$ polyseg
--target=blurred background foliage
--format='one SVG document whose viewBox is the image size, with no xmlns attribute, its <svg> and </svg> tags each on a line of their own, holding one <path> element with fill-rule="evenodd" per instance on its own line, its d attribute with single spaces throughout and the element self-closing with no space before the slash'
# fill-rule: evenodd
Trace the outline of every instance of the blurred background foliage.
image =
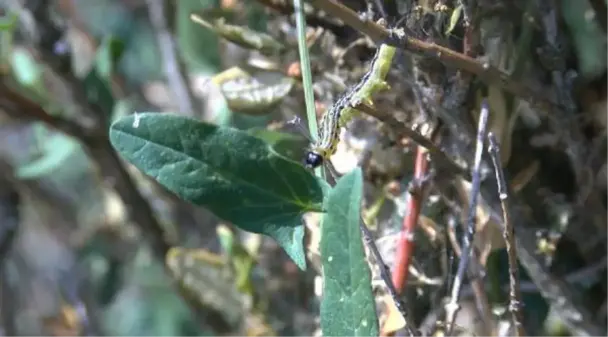
<svg viewBox="0 0 608 337">
<path fill-rule="evenodd" d="M 0 209 L 1 325 L 4 335 L 204 335 L 227 334 L 268 335 L 308 335 L 318 329 L 318 307 L 314 268 L 300 273 L 274 242 L 238 231 L 206 211 L 182 202 L 134 169 L 120 162 L 97 132 L 118 117 L 138 111 L 178 112 L 217 124 L 244 128 L 277 147 L 285 155 L 298 161 L 307 142 L 296 130 L 287 135 L 272 131 L 291 117 L 304 115 L 300 91 L 294 94 L 291 81 L 286 91 L 297 97 L 283 102 L 279 110 L 273 104 L 262 114 L 233 112 L 225 98 L 227 87 L 209 85 L 212 77 L 232 67 L 244 65 L 252 52 L 219 38 L 217 34 L 190 19 L 191 14 L 213 9 L 232 22 L 277 37 L 288 46 L 274 70 L 286 68 L 297 59 L 292 18 L 271 13 L 264 5 L 273 1 L 203 0 L 87 0 L 1 0 L 4 13 L 18 13 L 16 20 L 4 17 L 0 60 L 4 81 L 0 103 Z M 578 71 L 580 102 L 589 122 L 590 145 L 601 148 L 588 164 L 596 181 L 590 188 L 600 192 L 605 206 L 606 177 L 606 26 L 603 1 L 551 1 L 563 17 L 560 22 L 567 34 L 562 51 Z M 606 295 L 605 256 L 596 251 L 605 247 L 605 230 L 598 235 L 588 230 L 561 245 L 552 268 L 563 275 L 584 269 L 591 276 L 575 282 L 589 293 Z M 191 111 L 185 111 L 183 96 L 176 94 L 168 79 L 164 45 L 158 45 L 163 32 L 153 20 L 150 7 L 153 2 L 163 3 L 167 30 L 173 33 L 178 61 L 172 70 L 181 73 L 190 93 Z M 487 52 L 498 54 L 507 47 L 513 56 L 502 64 L 524 78 L 529 68 L 519 67 L 518 58 L 528 59 L 538 36 L 525 36 L 525 24 L 515 40 L 487 42 Z M 548 193 L 543 201 L 550 213 L 546 227 L 562 235 L 575 211 L 571 207 L 572 190 L 564 186 L 560 193 Z M 528 281 L 525 310 L 535 330 L 556 334 L 560 327 L 542 297 Z M 422 320 L 446 290 L 429 282 L 412 288 L 418 320 Z M 418 246 L 418 267 L 431 274 L 446 272 L 434 244 L 423 236 Z M 395 227 L 403 215 L 403 193 L 372 213 Z M 489 257 L 488 272 L 498 288 L 506 283 L 504 251 L 498 250 Z M 150 221 L 163 229 L 163 240 L 176 247 L 160 257 L 155 243 L 142 240 Z M 35 102 L 49 114 L 44 118 L 32 111 L 11 111 L 8 88 L 18 93 L 22 103 Z M 378 171 L 405 170 L 409 162 L 383 162 L 394 153 L 381 151 L 372 161 Z M 254 74 L 255 80 L 243 77 L 252 86 L 282 85 L 283 81 Z M 507 118 L 502 123 L 509 150 L 520 148 Z M 454 27 L 457 17 L 441 17 L 451 34 L 462 35 L 462 28 Z M 86 98 L 85 106 L 103 115 L 93 118 L 83 110 L 76 85 Z M 606 301 L 590 305 L 605 324 Z M 572 253 L 586 238 L 596 253 Z M 562 157 L 558 161 L 544 160 L 542 170 L 553 171 L 552 165 L 568 165 Z M 74 119 L 85 133 L 71 132 L 70 125 L 61 124 L 64 119 Z M 497 110 L 512 103 L 498 94 L 492 102 Z M 430 220 L 438 210 L 431 201 L 423 212 Z M 557 250 L 549 234 L 545 248 L 550 256 Z M 526 167 L 538 173 L 538 167 L 515 163 L 513 172 Z M 538 116 L 530 112 L 522 118 L 532 125 Z M 341 26 L 339 38 L 357 34 Z M 537 179 L 561 180 L 560 172 Z M 338 25 L 331 18 L 321 17 L 327 27 Z M 331 81 L 326 78 L 317 89 L 323 92 Z M 362 1 L 345 1 L 360 9 Z M 312 55 L 318 63 L 328 62 L 323 57 Z M 49 75 L 49 67 L 60 77 Z M 385 254 L 392 253 L 388 243 Z"/>
<path fill-rule="evenodd" d="M 235 284 L 227 273 L 223 255 L 208 253 L 212 260 L 194 258 L 194 263 L 183 265 L 183 251 L 173 255 L 176 279 L 191 272 L 205 275 L 196 279 L 198 293 L 184 295 L 173 284 L 174 277 L 163 269 L 164 260 L 156 259 L 150 247 L 140 241 L 140 229 L 131 222 L 121 199 L 114 189 L 112 178 L 100 173 L 96 160 L 79 139 L 56 130 L 41 122 L 22 122 L 3 117 L 0 131 L 3 175 L 3 189 L 8 191 L 18 185 L 18 201 L 2 199 L 3 207 L 16 208 L 17 214 L 3 214 L 2 227 L 15 226 L 10 252 L 3 255 L 2 326 L 4 334 L 41 335 L 214 335 L 218 333 L 246 333 L 240 329 L 242 315 L 241 300 Z M 49 38 L 39 31 L 51 28 L 36 20 L 36 10 L 56 20 L 61 28 L 63 48 L 72 50 L 71 69 L 84 86 L 89 103 L 97 106 L 112 119 L 137 111 L 155 110 L 174 111 L 179 110 L 165 81 L 162 56 L 146 3 L 142 1 L 2 1 L 3 13 L 19 13 L 15 28 L 4 32 L 2 63 L 20 86 L 20 92 L 38 103 L 54 116 L 81 118 L 82 111 L 57 101 L 57 96 L 70 96 L 69 89 L 54 85 L 39 54 L 29 49 L 28 40 Z M 219 124 L 231 123 L 231 113 L 218 91 L 210 93 L 204 84 L 224 67 L 217 35 L 188 19 L 191 13 L 220 6 L 216 0 L 168 1 L 167 19 L 175 34 L 179 55 L 187 68 L 189 85 L 195 88 L 201 109 L 192 114 Z M 206 247 L 221 252 L 215 229 L 217 220 L 207 212 L 180 201 L 134 170 L 130 169 L 170 240 L 185 246 Z M 252 258 L 237 245 L 232 259 L 241 270 L 239 289 L 248 294 Z M 258 28 L 265 26 L 263 7 L 253 6 L 247 14 Z M 276 290 L 289 298 L 297 295 L 296 284 L 281 285 Z M 248 329 L 266 334 L 268 318 L 262 317 Z M 202 303 L 199 314 L 193 315 L 183 296 Z M 285 313 L 292 312 L 290 300 L 282 299 Z M 279 328 L 294 333 L 293 326 L 278 324 Z M 232 235 L 232 229 L 224 226 L 224 237 Z M 271 244 L 268 249 L 279 252 L 279 248 Z M 287 262 L 282 255 L 275 263 Z M 279 272 L 268 281 L 282 277 Z"/>
</svg>

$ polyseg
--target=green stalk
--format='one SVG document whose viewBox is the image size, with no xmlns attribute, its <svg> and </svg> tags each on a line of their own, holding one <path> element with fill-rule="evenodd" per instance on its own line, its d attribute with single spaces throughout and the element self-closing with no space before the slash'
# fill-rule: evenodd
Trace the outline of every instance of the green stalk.
<svg viewBox="0 0 608 337">
<path fill-rule="evenodd" d="M 306 43 L 306 24 L 302 0 L 293 0 L 295 12 L 299 53 L 302 76 L 302 80 L 304 92 L 307 117 L 311 140 L 316 141 L 318 137 L 317 120 L 314 101 L 314 95 L 312 87 L 312 79 L 308 49 Z M 323 179 L 325 178 L 324 170 L 320 167 L 315 168 L 315 175 Z"/>
</svg>

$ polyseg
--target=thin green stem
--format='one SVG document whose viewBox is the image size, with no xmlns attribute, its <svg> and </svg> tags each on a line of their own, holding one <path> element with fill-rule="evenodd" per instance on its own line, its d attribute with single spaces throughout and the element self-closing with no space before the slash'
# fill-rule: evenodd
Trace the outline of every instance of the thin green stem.
<svg viewBox="0 0 608 337">
<path fill-rule="evenodd" d="M 298 46 L 300 59 L 300 64 L 302 76 L 302 81 L 304 92 L 307 117 L 311 141 L 316 141 L 318 137 L 317 121 L 316 112 L 314 101 L 314 95 L 312 87 L 312 79 L 308 49 L 306 42 L 306 24 L 302 0 L 293 0 L 294 8 L 295 12 L 298 42 Z M 321 166 L 315 169 L 315 175 L 324 179 L 324 172 Z"/>
</svg>

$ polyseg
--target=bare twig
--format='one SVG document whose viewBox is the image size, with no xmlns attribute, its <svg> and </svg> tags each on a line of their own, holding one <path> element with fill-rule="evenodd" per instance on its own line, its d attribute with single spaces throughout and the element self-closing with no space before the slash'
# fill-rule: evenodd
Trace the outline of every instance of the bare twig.
<svg viewBox="0 0 608 337">
<path fill-rule="evenodd" d="M 390 269 L 389 268 L 384 261 L 374 241 L 373 236 L 361 218 L 360 220 L 360 228 L 365 242 L 372 253 L 376 262 L 379 266 L 381 277 L 384 281 L 390 295 L 394 301 L 396 306 L 406 323 L 404 328 L 409 336 L 418 336 L 419 334 L 415 327 L 415 323 L 409 314 L 407 313 L 406 304 L 399 295 L 399 294 L 392 281 Z"/>
<path fill-rule="evenodd" d="M 474 295 L 475 305 L 479 313 L 484 334 L 485 335 L 493 336 L 497 335 L 496 329 L 493 320 L 494 315 L 493 315 L 485 287 L 485 284 L 480 276 L 480 272 L 472 276 L 471 283 L 471 288 Z M 471 250 L 475 261 L 479 261 L 479 255 L 476 249 Z"/>
<path fill-rule="evenodd" d="M 180 60 L 177 53 L 177 46 L 171 33 L 166 19 L 165 0 L 146 0 L 150 21 L 157 37 L 157 41 L 162 57 L 165 74 L 169 85 L 174 94 L 179 105 L 180 113 L 191 116 L 198 112 L 197 105 L 192 90 L 190 86 L 185 68 L 183 64 Z"/>
<path fill-rule="evenodd" d="M 555 98 L 547 93 L 540 91 L 514 79 L 506 73 L 492 66 L 488 63 L 479 61 L 445 47 L 432 43 L 428 43 L 410 36 L 395 36 L 387 29 L 369 20 L 363 20 L 353 11 L 347 7 L 333 0 L 312 0 L 313 5 L 340 19 L 357 30 L 367 35 L 375 41 L 390 44 L 414 54 L 434 59 L 451 68 L 465 71 L 475 75 L 486 84 L 496 86 L 510 93 L 523 99 L 532 105 L 546 111 L 562 110 L 560 106 L 556 103 Z"/>
<path fill-rule="evenodd" d="M 606 334 L 605 327 L 600 327 L 594 320 L 594 316 L 585 306 L 576 290 L 563 280 L 546 270 L 544 263 L 536 252 L 537 245 L 536 240 L 536 225 L 522 209 L 526 207 L 523 202 L 514 196 L 510 196 L 511 202 L 510 215 L 512 224 L 518 226 L 515 235 L 515 244 L 519 260 L 545 300 L 552 306 L 573 335 L 597 336 Z M 502 222 L 502 208 L 500 203 L 495 202 L 496 189 L 494 184 L 488 184 L 482 188 L 482 194 L 489 206 L 492 219 L 498 223 Z"/>
<path fill-rule="evenodd" d="M 365 104 L 359 104 L 354 108 L 378 119 L 390 127 L 400 136 L 404 138 L 408 138 L 415 142 L 419 145 L 427 149 L 432 158 L 437 161 L 440 167 L 443 167 L 451 174 L 461 175 L 465 180 L 470 181 L 471 177 L 470 173 L 450 159 L 448 155 L 439 148 L 430 140 L 419 133 L 413 130 L 390 114 L 378 109 L 375 109 Z"/>
<path fill-rule="evenodd" d="M 481 179 L 480 167 L 484 148 L 484 143 L 489 113 L 489 108 L 485 98 L 482 103 L 481 112 L 479 118 L 475 156 L 472 171 L 472 184 L 469 202 L 467 224 L 465 233 L 462 240 L 462 252 L 457 272 L 452 289 L 450 300 L 445 306 L 446 314 L 447 334 L 450 336 L 457 311 L 460 309 L 458 302 L 466 271 L 468 270 L 468 265 L 472 254 L 473 242 L 476 226 L 476 211 Z"/>
<path fill-rule="evenodd" d="M 573 335 L 586 336 L 601 336 L 606 334 L 605 327 L 601 327 L 594 322 L 593 315 L 585 306 L 582 302 L 579 295 L 563 280 L 550 274 L 550 272 L 546 271 L 543 264 L 536 258 L 535 250 L 528 247 L 536 247 L 535 235 L 534 230 L 528 230 L 523 226 L 518 226 L 518 234 L 515 239 L 516 248 L 518 253 L 519 259 L 526 268 L 527 272 L 531 277 L 543 297 L 549 304 L 555 308 L 557 313 Z M 514 220 L 517 218 L 512 216 Z"/>
<path fill-rule="evenodd" d="M 591 279 L 600 278 L 599 274 L 605 270 L 608 259 L 605 257 L 592 265 L 573 272 L 563 277 L 565 281 L 573 284 L 587 282 Z M 538 293 L 539 289 L 537 285 L 532 282 L 520 281 L 519 286 L 520 293 Z M 465 286 L 461 292 L 461 298 L 467 298 L 473 295 L 473 289 L 469 286 Z M 510 291 L 511 285 L 500 286 L 502 291 Z M 489 282 L 486 282 L 486 286 L 488 286 Z"/>
<path fill-rule="evenodd" d="M 523 324 L 523 319 L 521 310 L 522 302 L 521 302 L 517 254 L 514 238 L 514 229 L 511 220 L 508 197 L 508 188 L 499 155 L 499 146 L 494 134 L 491 131 L 488 135 L 489 149 L 488 149 L 494 165 L 503 214 L 503 235 L 505 242 L 508 255 L 509 267 L 510 300 L 509 309 L 511 313 L 516 332 L 518 336 L 522 336 L 526 335 Z"/>
</svg>

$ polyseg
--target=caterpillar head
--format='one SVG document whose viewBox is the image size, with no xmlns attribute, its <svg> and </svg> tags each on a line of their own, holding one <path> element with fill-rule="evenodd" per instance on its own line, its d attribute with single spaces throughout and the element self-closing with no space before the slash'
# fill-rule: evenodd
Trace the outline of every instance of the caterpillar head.
<svg viewBox="0 0 608 337">
<path fill-rule="evenodd" d="M 315 151 L 308 151 L 306 154 L 304 162 L 307 169 L 313 169 L 318 167 L 323 164 L 324 157 L 320 154 Z"/>
</svg>

